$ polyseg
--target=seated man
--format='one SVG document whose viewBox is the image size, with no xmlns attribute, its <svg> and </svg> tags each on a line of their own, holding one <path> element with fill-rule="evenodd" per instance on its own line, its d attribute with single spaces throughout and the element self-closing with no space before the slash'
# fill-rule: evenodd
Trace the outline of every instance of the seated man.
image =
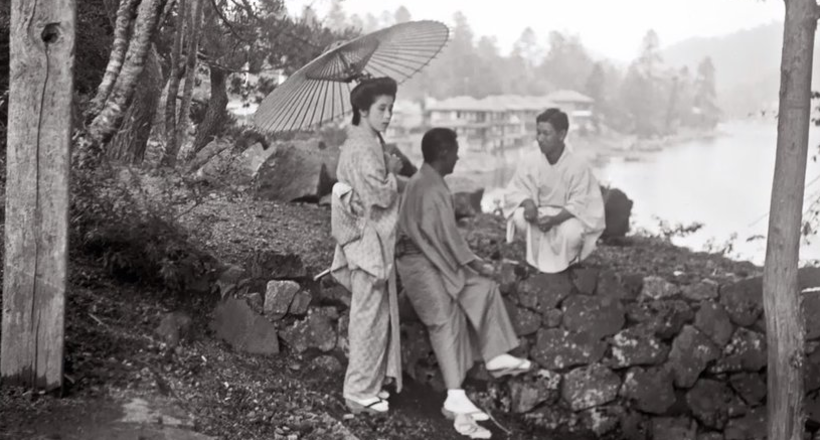
<svg viewBox="0 0 820 440">
<path fill-rule="evenodd" d="M 526 245 L 526 258 L 528 263 L 542 272 L 549 273 L 558 273 L 583 260 L 595 249 L 596 242 L 605 229 L 604 203 L 599 185 L 588 165 L 568 149 L 564 142 L 569 126 L 567 114 L 552 107 L 537 116 L 537 141 L 541 152 L 526 155 L 518 167 L 506 190 L 503 210 L 507 220 L 507 241 L 511 243 L 516 235 L 523 235 Z"/>
<path fill-rule="evenodd" d="M 397 268 L 408 297 L 421 321 L 425 324 L 448 391 L 442 410 L 449 419 L 461 415 L 470 415 L 474 421 L 488 420 L 488 415 L 477 408 L 466 396 L 462 386 L 467 372 L 479 356 L 490 374 L 496 377 L 519 374 L 529 370 L 532 362 L 506 354 L 519 343 L 496 283 L 487 277 L 494 275 L 494 267 L 475 255 L 457 229 L 452 195 L 443 177 L 451 173 L 458 159 L 458 145 L 455 132 L 449 129 L 435 128 L 426 133 L 422 140 L 423 166 L 407 183 L 400 209 L 397 249 Z"/>
</svg>

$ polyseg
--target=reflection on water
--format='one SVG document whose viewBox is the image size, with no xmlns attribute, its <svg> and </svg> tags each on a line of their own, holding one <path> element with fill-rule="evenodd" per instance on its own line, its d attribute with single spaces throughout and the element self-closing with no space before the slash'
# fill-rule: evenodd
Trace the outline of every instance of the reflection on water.
<svg viewBox="0 0 820 440">
<path fill-rule="evenodd" d="M 673 224 L 704 223 L 703 228 L 688 236 L 673 239 L 674 243 L 698 250 L 722 248 L 727 242 L 732 244 L 731 257 L 752 261 L 762 265 L 765 255 L 765 239 L 761 238 L 766 234 L 776 146 L 776 123 L 772 123 L 752 122 L 736 122 L 720 126 L 722 136 L 670 146 L 657 152 L 643 153 L 638 161 L 616 158 L 596 168 L 596 174 L 601 182 L 621 189 L 635 202 L 633 209 L 633 229 L 643 228 L 651 232 L 659 231 L 659 218 Z M 510 179 L 509 164 L 514 162 L 521 152 L 516 151 L 498 159 L 483 180 L 489 186 L 484 203 L 490 207 L 500 188 Z M 809 159 L 806 176 L 805 206 L 820 197 L 820 163 Z M 802 243 L 801 261 L 820 260 L 820 236 L 811 243 Z M 810 136 L 810 155 L 816 154 L 820 138 L 820 130 L 813 130 Z"/>
</svg>

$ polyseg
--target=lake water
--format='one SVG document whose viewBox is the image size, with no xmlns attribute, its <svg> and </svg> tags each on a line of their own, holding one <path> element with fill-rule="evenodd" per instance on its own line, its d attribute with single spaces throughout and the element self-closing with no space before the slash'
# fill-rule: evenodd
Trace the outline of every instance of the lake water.
<svg viewBox="0 0 820 440">
<path fill-rule="evenodd" d="M 673 243 L 697 250 L 722 248 L 727 243 L 733 244 L 728 256 L 760 264 L 764 262 L 768 218 L 777 136 L 775 122 L 748 121 L 727 123 L 719 127 L 721 135 L 712 139 L 692 141 L 669 146 L 659 151 L 643 153 L 627 160 L 617 157 L 596 166 L 596 174 L 601 182 L 621 189 L 634 201 L 632 216 L 633 230 L 644 229 L 650 232 L 659 232 L 661 219 L 671 225 L 679 224 L 686 225 L 696 222 L 705 224 L 700 230 L 684 237 L 673 237 Z M 810 137 L 810 155 L 807 171 L 804 210 L 814 201 L 820 199 L 820 163 L 813 161 L 811 156 L 817 154 L 820 141 L 820 130 L 813 128 Z M 801 249 L 801 261 L 820 260 L 820 235 L 811 242 L 803 242 Z"/>
</svg>

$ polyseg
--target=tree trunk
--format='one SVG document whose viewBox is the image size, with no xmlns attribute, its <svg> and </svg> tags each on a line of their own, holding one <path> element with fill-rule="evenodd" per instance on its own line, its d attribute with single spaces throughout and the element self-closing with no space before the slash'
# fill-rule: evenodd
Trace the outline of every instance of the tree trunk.
<svg viewBox="0 0 820 440">
<path fill-rule="evenodd" d="M 176 105 L 176 98 L 179 91 L 180 77 L 179 72 L 182 44 L 183 40 L 186 9 L 186 0 L 178 0 L 178 7 L 176 25 L 176 33 L 172 50 L 168 90 L 165 96 L 166 101 L 165 114 L 165 149 L 161 163 L 173 163 L 178 153 L 179 147 L 176 142 L 176 120 L 177 116 Z"/>
<path fill-rule="evenodd" d="M 127 112 L 122 126 L 113 139 L 107 154 L 111 159 L 125 163 L 134 164 L 141 164 L 145 156 L 145 150 L 150 135 L 159 97 L 161 93 L 162 79 L 161 69 L 155 47 L 152 47 L 149 52 L 144 69 L 138 80 L 137 86 L 140 92 L 134 99 Z"/>
<path fill-rule="evenodd" d="M 182 100 L 176 126 L 176 144 L 178 149 L 182 149 L 185 143 L 190 122 L 189 116 L 193 91 L 196 80 L 196 67 L 199 37 L 199 31 L 202 18 L 202 0 L 192 0 L 193 3 L 190 17 L 190 31 L 188 37 L 187 57 L 185 69 L 186 69 L 186 75 Z M 170 161 L 167 165 L 173 166 L 176 161 L 176 155 L 172 158 L 169 156 Z"/>
<path fill-rule="evenodd" d="M 801 311 L 801 296 L 797 279 L 802 208 L 808 147 L 813 49 L 817 17 L 815 0 L 789 0 L 785 2 L 786 10 L 782 56 L 777 148 L 771 203 L 766 258 L 764 267 L 763 290 L 768 349 L 767 381 L 768 385 L 768 407 L 767 438 L 774 440 L 802 440 L 804 428 L 804 383 L 803 368 L 805 364 L 804 341 L 804 323 Z"/>
<path fill-rule="evenodd" d="M 104 106 L 120 73 L 129 43 L 129 31 L 133 23 L 135 13 L 140 0 L 122 0 L 117 11 L 115 28 L 114 39 L 108 64 L 105 72 L 94 98 L 92 99 L 86 112 L 86 118 L 89 120 L 97 116 Z"/>
<path fill-rule="evenodd" d="M 226 110 L 228 102 L 227 87 L 227 72 L 223 69 L 213 66 L 210 67 L 210 82 L 211 84 L 210 97 L 205 115 L 202 121 L 198 126 L 193 148 L 190 156 L 193 157 L 218 135 L 225 123 L 227 118 L 227 112 Z"/>
<path fill-rule="evenodd" d="M 65 297 L 67 283 L 70 163 L 70 145 L 72 126 L 72 102 L 76 23 L 76 6 L 74 0 L 11 0 L 9 113 L 5 210 L 5 252 L 3 286 L 2 339 L 0 343 L 0 372 L 4 385 L 16 383 L 39 389 L 50 390 L 63 387 L 63 373 Z"/>
<path fill-rule="evenodd" d="M 126 61 L 122 68 L 107 102 L 101 112 L 95 117 L 90 126 L 88 132 L 93 141 L 104 145 L 118 128 L 133 94 L 137 80 L 144 67 L 146 56 L 156 29 L 158 18 L 164 6 L 165 0 L 143 0 L 139 6 L 136 23 L 126 56 Z"/>
</svg>

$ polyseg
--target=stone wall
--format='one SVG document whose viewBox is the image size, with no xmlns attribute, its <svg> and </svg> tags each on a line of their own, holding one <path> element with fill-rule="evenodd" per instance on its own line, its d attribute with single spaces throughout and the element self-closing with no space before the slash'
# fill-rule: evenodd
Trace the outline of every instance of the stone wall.
<svg viewBox="0 0 820 440">
<path fill-rule="evenodd" d="M 485 408 L 519 414 L 533 423 L 556 431 L 591 431 L 602 437 L 634 439 L 751 440 L 765 435 L 767 350 L 763 317 L 761 278 L 752 278 L 724 285 L 708 279 L 689 285 L 678 285 L 669 280 L 590 267 L 555 275 L 532 273 L 522 266 L 504 264 L 498 281 L 521 344 L 514 354 L 528 356 L 537 363 L 538 369 L 522 377 L 491 380 L 479 363 L 470 373 L 470 395 Z M 271 271 L 234 268 L 225 271 L 217 283 L 226 298 L 214 313 L 213 331 L 238 349 L 267 354 L 278 353 L 281 344 L 321 368 L 340 374 L 347 348 L 349 292 L 327 279 L 314 284 L 300 267 L 271 278 Z M 443 383 L 424 328 L 406 301 L 402 301 L 402 357 L 405 374 L 418 382 L 443 390 Z M 809 420 L 820 422 L 820 321 L 808 319 L 807 324 L 806 401 Z M 803 269 L 799 274 L 806 316 L 817 316 L 820 310 L 820 269 Z M 265 268 L 267 263 L 256 261 L 256 268 Z"/>
<path fill-rule="evenodd" d="M 481 367 L 471 370 L 471 377 L 487 384 L 471 395 L 485 407 L 519 414 L 548 429 L 562 431 L 591 431 L 602 437 L 633 439 L 666 439 L 752 440 L 765 436 L 767 347 L 763 317 L 761 278 L 752 278 L 723 286 L 707 278 L 693 285 L 680 286 L 662 278 L 619 273 L 597 268 L 576 269 L 564 274 L 531 274 L 519 266 L 505 265 L 502 271 L 501 290 L 521 343 L 516 354 L 529 356 L 541 369 L 526 376 L 498 381 L 490 380 Z M 402 324 L 407 336 L 403 345 L 406 374 L 441 389 L 442 381 L 420 323 L 407 320 Z M 807 347 L 806 390 L 809 419 L 820 422 L 820 321 L 807 320 Z M 800 272 L 806 316 L 817 316 L 820 307 L 820 269 L 805 269 Z"/>
</svg>

